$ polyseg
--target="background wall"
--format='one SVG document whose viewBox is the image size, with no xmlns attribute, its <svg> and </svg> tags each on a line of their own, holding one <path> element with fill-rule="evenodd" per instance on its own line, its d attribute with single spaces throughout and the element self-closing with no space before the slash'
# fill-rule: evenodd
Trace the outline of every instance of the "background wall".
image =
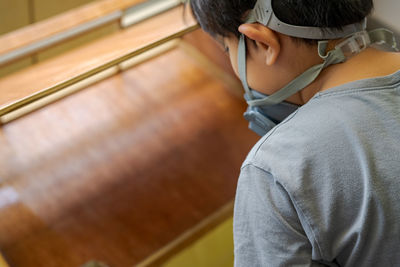
<svg viewBox="0 0 400 267">
<path fill-rule="evenodd" d="M 234 256 L 233 249 L 234 251 L 233 236 L 233 218 L 230 218 L 191 245 L 173 257 L 160 267 L 232 267 L 234 264 Z"/>
<path fill-rule="evenodd" d="M 66 11 L 95 1 L 96 0 L 70 0 L 66 1 L 56 0 L 0 0 L 0 35 L 7 33 L 32 23 L 37 22 L 56 15 Z M 28 58 L 23 59 L 4 67 L 0 67 L 0 77 L 1 77 L 36 63 L 42 61 L 76 47 L 89 42 L 118 30 L 118 25 L 114 24 L 97 30 L 92 33 L 85 35 L 73 40 L 69 41 Z M 397 14 L 400 9 L 400 0 L 374 0 L 375 10 L 369 21 L 370 28 L 383 27 L 387 27 L 396 32 L 399 42 L 400 40 L 400 16 Z"/>
<path fill-rule="evenodd" d="M 29 0 L 16 0 L 12 1 L 8 0 L 0 0 L 0 35 L 14 30 L 27 25 L 32 21 L 29 14 L 30 7 L 29 9 Z"/>
<path fill-rule="evenodd" d="M 0 0 L 0 34 L 4 34 L 35 22 L 54 16 L 68 10 L 94 1 L 95 0 L 70 0 L 66 1 L 54 0 Z"/>
<path fill-rule="evenodd" d="M 375 9 L 372 18 L 374 21 L 376 23 L 389 28 L 396 32 L 399 37 L 400 31 L 400 18 L 399 14 L 400 8 L 400 1 L 398 0 L 376 0 L 374 1 Z"/>
<path fill-rule="evenodd" d="M 9 33 L 13 31 L 33 23 L 41 21 L 67 11 L 95 1 L 96 0 L 70 0 L 66 1 L 58 0 L 0 0 L 0 35 Z M 0 78 L 4 76 L 27 67 L 31 65 L 42 61 L 65 52 L 114 32 L 120 28 L 117 22 L 100 28 L 88 33 L 45 50 L 30 57 L 22 59 L 0 68 Z"/>
</svg>

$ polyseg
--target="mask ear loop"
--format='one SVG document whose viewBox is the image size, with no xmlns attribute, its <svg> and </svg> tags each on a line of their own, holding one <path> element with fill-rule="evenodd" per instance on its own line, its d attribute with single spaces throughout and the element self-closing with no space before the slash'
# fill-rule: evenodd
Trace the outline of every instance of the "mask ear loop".
<svg viewBox="0 0 400 267">
<path fill-rule="evenodd" d="M 270 96 L 260 99 L 255 99 L 248 85 L 247 80 L 246 44 L 245 36 L 242 34 L 239 39 L 238 50 L 238 68 L 239 76 L 246 94 L 246 99 L 249 106 L 274 105 L 279 103 L 311 84 L 318 76 L 322 70 L 331 65 L 345 62 L 347 58 L 341 46 L 337 46 L 332 50 L 326 53 L 328 41 L 318 41 L 318 54 L 324 61 L 323 63 L 313 66 L 293 80 L 284 87 Z M 370 45 L 376 45 L 388 51 L 398 51 L 396 41 L 392 32 L 384 29 L 378 29 L 368 33 L 370 41 L 361 48 L 365 48 Z M 255 23 L 254 12 L 250 12 L 247 23 Z M 351 38 L 344 42 L 346 46 L 351 39 Z M 360 48 L 356 51 L 356 54 L 360 52 Z"/>
<path fill-rule="evenodd" d="M 248 85 L 247 80 L 247 74 L 246 45 L 245 37 L 242 33 L 239 40 L 238 49 L 238 68 L 239 76 L 246 94 L 249 101 L 254 99 L 254 97 Z"/>
<path fill-rule="evenodd" d="M 379 49 L 386 51 L 394 52 L 398 52 L 399 51 L 395 36 L 394 36 L 393 32 L 390 31 L 386 29 L 380 28 L 381 29 L 376 29 L 371 31 L 368 33 L 371 40 L 372 46 L 376 47 Z"/>
<path fill-rule="evenodd" d="M 303 89 L 310 84 L 317 78 L 321 71 L 330 65 L 345 62 L 346 58 L 340 49 L 335 49 L 326 53 L 328 41 L 320 41 L 318 44 L 318 51 L 319 55 L 324 61 L 323 63 L 313 66 L 305 72 L 300 75 L 283 88 L 271 95 L 262 99 L 255 99 L 249 87 L 247 82 L 246 51 L 245 36 L 241 35 L 239 40 L 238 49 L 238 72 L 248 99 L 247 103 L 250 106 L 273 105 L 278 104 L 297 92 Z"/>
</svg>

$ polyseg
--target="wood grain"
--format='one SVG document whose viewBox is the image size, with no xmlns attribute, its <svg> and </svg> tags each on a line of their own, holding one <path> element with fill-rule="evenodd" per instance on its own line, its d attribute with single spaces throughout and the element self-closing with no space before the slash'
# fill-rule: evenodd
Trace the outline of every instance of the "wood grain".
<svg viewBox="0 0 400 267">
<path fill-rule="evenodd" d="M 217 66 L 225 71 L 227 74 L 236 79 L 237 83 L 241 84 L 239 79 L 236 76 L 232 68 L 229 58 L 228 53 L 224 52 L 224 49 L 221 44 L 214 40 L 211 36 L 207 34 L 203 31 L 200 30 L 184 36 L 183 39 L 186 42 L 194 46 L 212 62 Z"/>
<path fill-rule="evenodd" d="M 0 216 L 8 219 L 0 221 L 0 249 L 12 266 L 31 267 L 64 267 L 78 266 L 90 260 L 99 260 L 113 266 L 133 266 L 160 249 L 233 199 L 240 166 L 250 148 L 259 138 L 247 129 L 247 123 L 242 117 L 246 104 L 229 90 L 202 65 L 182 49 L 175 49 L 161 56 L 115 76 L 0 128 Z"/>
<path fill-rule="evenodd" d="M 0 55 L 46 38 L 58 33 L 65 31 L 87 22 L 119 10 L 124 10 L 134 5 L 146 1 L 144 0 L 100 0 L 66 12 L 48 19 L 25 27 L 15 31 L 11 32 L 0 37 Z"/>
<path fill-rule="evenodd" d="M 28 68 L 22 71 L 8 76 L 0 80 L 0 108 L 50 87 L 90 70 L 103 64 L 158 41 L 166 37 L 195 25 L 194 20 L 190 17 L 184 20 L 182 6 L 174 9 L 157 16 L 151 20 L 145 21 L 135 26 L 119 32 L 100 40 L 67 53 L 55 58 Z"/>
</svg>

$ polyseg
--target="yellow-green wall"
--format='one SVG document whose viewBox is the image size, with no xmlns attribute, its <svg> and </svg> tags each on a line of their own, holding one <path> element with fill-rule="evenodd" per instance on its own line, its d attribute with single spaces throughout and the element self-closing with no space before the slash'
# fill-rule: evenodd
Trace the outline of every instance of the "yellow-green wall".
<svg viewBox="0 0 400 267">
<path fill-rule="evenodd" d="M 233 250 L 233 220 L 230 218 L 190 246 L 179 253 L 166 262 L 162 267 L 232 267 L 234 259 Z"/>
<path fill-rule="evenodd" d="M 30 22 L 29 9 L 28 0 L 0 0 L 0 35 L 17 29 L 24 26 L 28 25 Z"/>
<path fill-rule="evenodd" d="M 33 2 L 33 11 L 35 19 L 35 21 L 39 21 L 45 19 L 46 19 L 55 15 L 77 7 L 94 1 L 95 0 L 67 0 L 69 1 L 61 0 L 32 0 Z"/>
<path fill-rule="evenodd" d="M 0 0 L 0 35 L 18 29 L 31 23 L 40 21 L 58 14 L 85 4 L 95 1 L 96 0 L 70 0 L 66 1 L 60 0 Z"/>
<path fill-rule="evenodd" d="M 9 266 L 6 262 L 2 255 L 0 253 L 0 267 L 9 267 Z"/>
</svg>

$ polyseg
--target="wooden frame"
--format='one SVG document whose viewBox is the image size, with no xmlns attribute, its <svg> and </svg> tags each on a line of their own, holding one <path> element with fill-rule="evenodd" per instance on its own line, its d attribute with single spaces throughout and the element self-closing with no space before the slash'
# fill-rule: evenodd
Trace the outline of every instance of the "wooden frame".
<svg viewBox="0 0 400 267">
<path fill-rule="evenodd" d="M 0 80 L 0 120 L 4 125 L 0 129 L 1 162 L 0 171 L 5 192 L 12 191 L 14 196 L 7 207 L 0 208 L 2 216 L 9 218 L 0 224 L 2 250 L 12 266 L 25 266 L 27 262 L 39 266 L 80 266 L 85 262 L 96 259 L 107 262 L 112 266 L 128 266 L 133 263 L 142 266 L 158 266 L 232 215 L 233 200 L 237 171 L 248 150 L 258 137 L 249 131 L 241 115 L 245 104 L 241 99 L 240 83 L 232 77 L 228 59 L 211 39 L 199 31 L 193 31 L 199 27 L 190 15 L 185 17 L 181 6 L 141 23 Z M 12 120 L 60 99 L 59 101 L 16 121 Z M 68 98 L 59 99 L 84 88 L 86 89 Z"/>
<path fill-rule="evenodd" d="M 20 29 L 4 35 L 0 37 L 0 57 L 4 57 L 6 54 L 16 50 L 42 41 L 56 35 L 78 27 L 81 25 L 103 18 L 124 10 L 134 5 L 144 2 L 146 0 L 101 0 L 67 12 L 57 16 L 29 26 Z"/>
<path fill-rule="evenodd" d="M 158 46 L 181 36 L 198 28 L 193 18 L 188 15 L 184 17 L 184 10 L 181 6 L 157 16 L 152 19 L 139 24 L 134 27 L 126 29 L 94 43 L 48 61 L 34 66 L 23 71 L 6 77 L 0 80 L 0 124 L 6 123 L 49 103 L 49 101 L 45 101 L 37 105 L 38 101 L 69 87 L 90 77 L 108 70 L 110 74 L 115 73 L 109 70 L 130 59 Z M 57 100 L 52 98 L 50 102 Z"/>
<path fill-rule="evenodd" d="M 4 190 L 13 192 L 8 206 L 0 210 L 1 215 L 7 218 L 0 226 L 2 251 L 12 266 L 26 266 L 27 262 L 36 266 L 79 266 L 91 260 L 103 261 L 111 266 L 131 266 L 138 263 L 144 266 L 158 266 L 172 255 L 192 242 L 232 214 L 232 204 L 238 171 L 245 155 L 258 137 L 247 129 L 247 122 L 241 117 L 246 104 L 232 89 L 240 89 L 240 84 L 187 42 L 209 43 L 204 33 L 197 31 L 187 35 L 177 47 L 158 57 L 99 82 L 76 94 L 3 126 L 0 137 L 2 148 L 0 174 L 3 178 Z M 222 51 L 215 47 L 203 46 L 213 57 L 227 60 Z"/>
</svg>

